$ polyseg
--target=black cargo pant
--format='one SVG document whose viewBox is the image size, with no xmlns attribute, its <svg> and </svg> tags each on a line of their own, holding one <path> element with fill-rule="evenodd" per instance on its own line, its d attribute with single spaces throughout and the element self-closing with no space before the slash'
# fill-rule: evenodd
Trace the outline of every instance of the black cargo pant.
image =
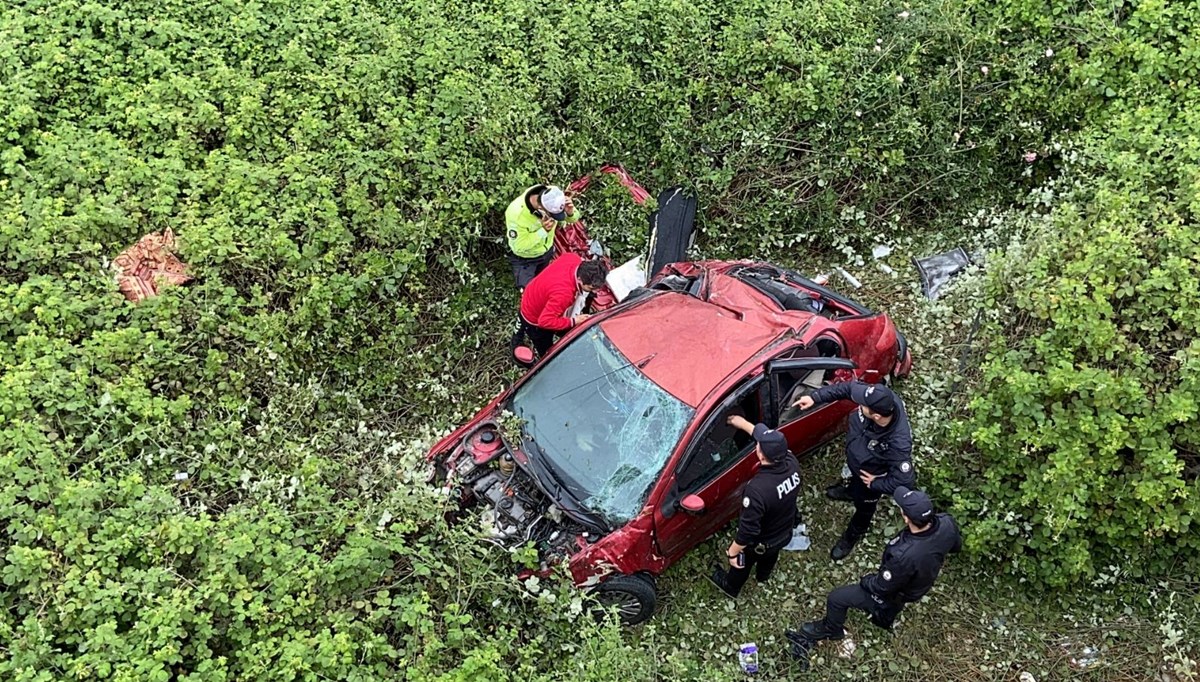
<svg viewBox="0 0 1200 682">
<path fill-rule="evenodd" d="M 827 597 L 827 612 L 824 620 L 834 631 L 843 628 L 847 617 L 848 610 L 853 608 L 866 612 L 874 625 L 889 630 L 905 604 L 900 601 L 885 600 L 872 594 L 856 583 L 835 589 Z"/>
<path fill-rule="evenodd" d="M 553 259 L 555 254 L 553 247 L 543 255 L 532 258 L 521 257 L 509 252 L 506 257 L 512 268 L 515 283 L 518 290 L 523 290 L 536 275 L 546 268 Z"/>
<path fill-rule="evenodd" d="M 743 586 L 748 579 L 753 567 L 756 579 L 760 583 L 766 582 L 772 573 L 785 543 L 770 549 L 764 545 L 755 545 L 751 547 L 747 547 L 744 553 L 744 566 L 740 568 L 731 568 L 727 571 L 724 581 L 725 589 L 730 595 L 737 596 Z"/>
<path fill-rule="evenodd" d="M 867 487 L 856 472 L 854 471 L 849 484 L 849 491 L 852 497 L 855 510 L 845 534 L 850 539 L 856 541 L 868 532 L 877 509 L 882 494 Z"/>
</svg>

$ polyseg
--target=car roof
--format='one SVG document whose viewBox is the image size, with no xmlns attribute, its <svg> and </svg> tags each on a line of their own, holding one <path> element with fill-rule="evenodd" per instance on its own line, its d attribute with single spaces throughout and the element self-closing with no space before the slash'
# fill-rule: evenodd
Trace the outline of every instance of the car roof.
<svg viewBox="0 0 1200 682">
<path fill-rule="evenodd" d="M 811 312 L 784 310 L 774 300 L 726 272 L 706 267 L 704 292 L 696 296 L 682 291 L 665 291 L 601 321 L 600 326 L 610 340 L 629 361 L 638 365 L 646 376 L 684 403 L 695 408 L 732 373 L 785 334 L 800 332 L 815 316 Z"/>
</svg>

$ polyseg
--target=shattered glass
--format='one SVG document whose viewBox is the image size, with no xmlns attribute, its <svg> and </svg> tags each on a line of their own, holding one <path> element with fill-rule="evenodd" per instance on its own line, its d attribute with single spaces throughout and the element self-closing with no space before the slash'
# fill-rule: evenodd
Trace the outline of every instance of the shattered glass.
<svg viewBox="0 0 1200 682">
<path fill-rule="evenodd" d="M 581 504 L 617 525 L 634 518 L 650 490 L 695 411 L 654 383 L 640 370 L 655 360 L 653 354 L 644 358 L 625 358 L 599 328 L 593 328 L 547 362 L 514 396 L 512 409 L 525 423 L 525 429 L 541 449 L 549 466 Z"/>
</svg>

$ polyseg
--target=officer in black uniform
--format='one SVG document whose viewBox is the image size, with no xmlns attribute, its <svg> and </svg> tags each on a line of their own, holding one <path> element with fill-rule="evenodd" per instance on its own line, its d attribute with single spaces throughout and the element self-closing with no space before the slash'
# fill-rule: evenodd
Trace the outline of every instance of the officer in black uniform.
<svg viewBox="0 0 1200 682">
<path fill-rule="evenodd" d="M 861 408 L 849 417 L 846 451 L 846 461 L 851 473 L 850 483 L 846 488 L 847 497 L 854 503 L 855 511 L 846 530 L 830 552 L 834 560 L 844 559 L 869 528 L 881 495 L 893 493 L 899 486 L 914 486 L 915 471 L 911 461 L 912 433 L 905 408 L 899 397 L 886 386 L 855 381 L 827 386 L 799 399 L 793 406 L 806 410 L 820 404 L 845 399 L 853 400 Z"/>
<path fill-rule="evenodd" d="M 743 507 L 736 536 L 726 552 L 731 569 L 727 571 L 716 566 L 709 579 L 727 596 L 735 598 L 748 578 L 752 567 L 756 567 L 755 576 L 759 583 L 768 581 L 781 550 L 791 539 L 796 513 L 796 500 L 801 486 L 797 460 L 789 451 L 786 439 L 781 432 L 769 429 L 762 423 L 752 425 L 743 417 L 734 414 L 727 419 L 727 423 L 753 436 L 760 468 L 753 478 L 745 485 L 742 502 Z"/>
<path fill-rule="evenodd" d="M 855 608 L 868 613 L 871 623 L 881 628 L 890 629 L 896 618 L 906 604 L 919 601 L 932 587 L 948 554 L 961 551 L 961 536 L 953 518 L 945 513 L 935 514 L 930 498 L 923 492 L 901 486 L 894 492 L 894 498 L 901 511 L 907 527 L 886 546 L 878 573 L 863 576 L 858 583 L 834 589 L 827 597 L 827 612 L 824 619 L 803 624 L 799 631 L 788 630 L 784 633 L 793 646 L 793 654 L 800 658 L 811 644 L 824 639 L 842 640 L 848 608 Z"/>
</svg>

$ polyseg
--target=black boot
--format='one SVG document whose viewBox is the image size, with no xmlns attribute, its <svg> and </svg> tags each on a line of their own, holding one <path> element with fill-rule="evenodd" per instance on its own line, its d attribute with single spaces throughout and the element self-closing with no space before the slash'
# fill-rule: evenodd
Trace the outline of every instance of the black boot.
<svg viewBox="0 0 1200 682">
<path fill-rule="evenodd" d="M 831 550 L 830 555 L 833 560 L 839 561 L 850 555 L 854 547 L 859 540 L 859 537 L 844 533 Z"/>
<path fill-rule="evenodd" d="M 825 494 L 827 498 L 837 501 L 849 502 L 853 502 L 853 498 L 850 492 L 848 485 L 840 481 L 826 488 Z"/>
<path fill-rule="evenodd" d="M 737 595 L 730 592 L 727 587 L 725 582 L 726 572 L 719 566 L 714 566 L 713 570 L 709 577 L 709 579 L 723 594 L 731 599 L 736 599 Z"/>
<path fill-rule="evenodd" d="M 800 634 L 812 641 L 831 640 L 842 640 L 844 637 L 844 631 L 842 628 L 829 625 L 824 619 L 805 623 L 801 627 Z"/>
</svg>

